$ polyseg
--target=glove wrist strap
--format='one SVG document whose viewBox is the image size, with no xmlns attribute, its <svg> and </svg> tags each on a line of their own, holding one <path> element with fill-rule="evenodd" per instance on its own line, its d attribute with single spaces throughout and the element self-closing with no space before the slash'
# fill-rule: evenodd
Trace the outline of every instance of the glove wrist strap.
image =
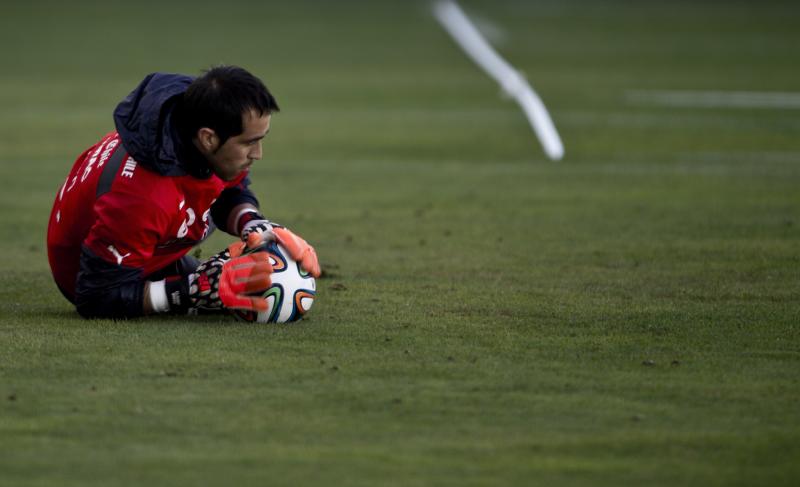
<svg viewBox="0 0 800 487">
<path fill-rule="evenodd" d="M 164 280 L 164 290 L 169 312 L 177 314 L 187 314 L 191 304 L 189 294 L 190 281 L 192 275 L 168 279 Z"/>
<path fill-rule="evenodd" d="M 252 208 L 246 208 L 241 211 L 237 216 L 235 220 L 235 227 L 238 235 L 241 235 L 248 223 L 255 220 L 266 220 L 266 218 L 257 211 Z"/>
</svg>

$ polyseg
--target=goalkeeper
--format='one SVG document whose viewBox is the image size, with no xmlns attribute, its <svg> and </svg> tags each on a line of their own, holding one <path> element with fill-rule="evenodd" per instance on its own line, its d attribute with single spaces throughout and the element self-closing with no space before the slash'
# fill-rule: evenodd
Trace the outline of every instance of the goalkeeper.
<svg viewBox="0 0 800 487">
<path fill-rule="evenodd" d="M 49 263 L 57 286 L 83 317 L 133 317 L 155 313 L 192 313 L 201 310 L 241 309 L 263 312 L 268 304 L 256 294 L 270 287 L 271 268 L 265 252 L 245 252 L 267 241 L 277 239 L 304 268 L 316 278 L 321 273 L 314 249 L 291 231 L 268 221 L 260 212 L 258 201 L 250 189 L 248 175 L 251 165 L 262 157 L 262 141 L 270 130 L 271 116 L 280 107 L 263 83 L 249 72 L 236 66 L 215 67 L 196 78 L 177 74 L 151 73 L 114 109 L 115 129 L 79 156 L 58 193 L 49 220 L 47 239 Z M 203 263 L 186 254 L 216 228 L 236 236 L 238 241 Z"/>
</svg>

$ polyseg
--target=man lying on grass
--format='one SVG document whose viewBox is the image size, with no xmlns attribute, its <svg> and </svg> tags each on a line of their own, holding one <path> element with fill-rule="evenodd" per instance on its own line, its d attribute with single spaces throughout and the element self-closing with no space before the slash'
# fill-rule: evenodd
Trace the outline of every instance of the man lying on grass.
<svg viewBox="0 0 800 487">
<path fill-rule="evenodd" d="M 59 289 L 83 317 L 133 317 L 153 313 L 194 313 L 200 310 L 266 310 L 267 302 L 256 294 L 269 288 L 272 269 L 265 252 L 246 252 L 268 241 L 278 240 L 307 272 L 318 278 L 320 269 L 314 248 L 292 232 L 267 220 L 259 211 L 259 203 L 249 188 L 249 168 L 262 157 L 262 141 L 269 131 L 272 113 L 280 110 L 276 101 L 260 79 L 240 67 L 223 66 L 210 69 L 199 77 L 160 73 L 149 74 L 114 110 L 115 129 L 78 157 L 57 196 L 49 220 L 47 240 L 49 263 Z M 203 240 L 216 227 L 243 240 L 202 263 L 186 253 Z"/>
</svg>

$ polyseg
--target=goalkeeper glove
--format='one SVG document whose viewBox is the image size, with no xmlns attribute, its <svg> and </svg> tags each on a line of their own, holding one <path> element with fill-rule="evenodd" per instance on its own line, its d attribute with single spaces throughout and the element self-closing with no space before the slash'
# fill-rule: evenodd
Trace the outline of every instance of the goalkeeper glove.
<svg viewBox="0 0 800 487">
<path fill-rule="evenodd" d="M 277 240 L 289 253 L 291 258 L 299 263 L 301 267 L 314 277 L 319 279 L 321 271 L 317 256 L 314 248 L 303 239 L 285 227 L 274 227 L 272 230 Z"/>
<path fill-rule="evenodd" d="M 239 309 L 259 312 L 267 310 L 268 306 L 266 299 L 255 294 L 266 291 L 271 285 L 270 275 L 273 270 L 266 252 L 255 252 L 243 255 L 244 249 L 253 249 L 262 245 L 263 241 L 260 234 L 254 233 L 246 242 L 237 242 L 202 263 L 192 274 L 173 281 L 150 283 L 151 308 L 155 311 L 170 311 L 194 314 L 201 310 Z"/>
<path fill-rule="evenodd" d="M 277 240 L 273 232 L 273 228 L 281 225 L 268 221 L 263 215 L 253 210 L 244 212 L 238 219 L 237 227 L 240 228 L 239 233 L 242 240 L 246 242 L 250 234 L 255 233 L 261 233 L 263 236 L 263 242 L 266 243 Z"/>
<path fill-rule="evenodd" d="M 261 233 L 264 242 L 277 241 L 287 249 L 291 258 L 299 263 L 303 269 L 316 278 L 320 277 L 321 271 L 315 249 L 303 239 L 281 225 L 268 221 L 265 217 L 254 210 L 244 212 L 239 218 L 237 224 L 241 229 L 241 238 L 246 241 L 252 233 Z"/>
</svg>

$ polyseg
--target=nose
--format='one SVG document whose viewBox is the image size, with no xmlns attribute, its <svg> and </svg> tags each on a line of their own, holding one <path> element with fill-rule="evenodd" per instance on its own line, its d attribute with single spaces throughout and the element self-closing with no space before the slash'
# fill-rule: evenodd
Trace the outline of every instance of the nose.
<svg viewBox="0 0 800 487">
<path fill-rule="evenodd" d="M 248 157 L 253 160 L 260 160 L 262 156 L 262 146 L 260 142 L 255 145 L 255 146 L 252 151 L 248 154 Z"/>
</svg>

